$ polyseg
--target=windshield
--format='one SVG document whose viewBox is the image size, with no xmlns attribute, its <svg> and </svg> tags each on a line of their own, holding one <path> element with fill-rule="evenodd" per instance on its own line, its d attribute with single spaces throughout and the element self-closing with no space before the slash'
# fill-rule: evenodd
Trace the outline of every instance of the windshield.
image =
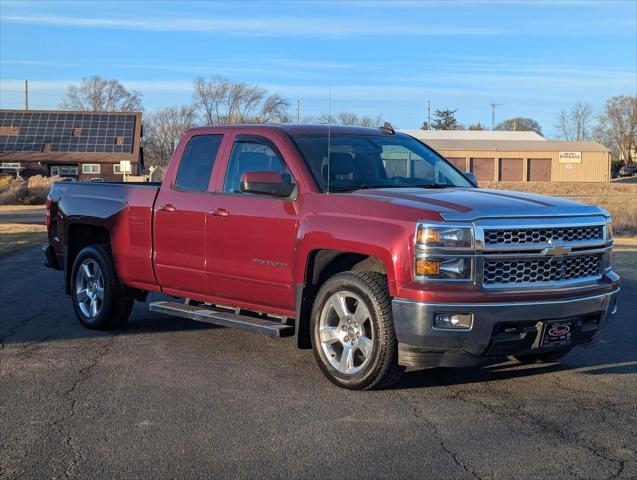
<svg viewBox="0 0 637 480">
<path fill-rule="evenodd" d="M 434 188 L 457 187 L 474 187 L 471 183 L 442 157 L 415 139 L 404 135 L 330 135 L 330 159 L 328 163 L 328 134 L 319 135 L 292 135 L 295 142 L 323 192 L 351 191 L 363 188 L 384 188 L 411 187 Z"/>
</svg>

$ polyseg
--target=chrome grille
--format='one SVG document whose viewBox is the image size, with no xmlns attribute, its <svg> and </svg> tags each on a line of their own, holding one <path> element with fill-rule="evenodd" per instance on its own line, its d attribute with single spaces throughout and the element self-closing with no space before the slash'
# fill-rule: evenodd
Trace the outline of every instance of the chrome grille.
<svg viewBox="0 0 637 480">
<path fill-rule="evenodd" d="M 603 225 L 595 225 L 593 226 L 561 227 L 541 228 L 509 229 L 489 229 L 484 231 L 485 245 L 546 243 L 550 240 L 571 241 L 604 240 Z"/>
<path fill-rule="evenodd" d="M 583 255 L 569 256 L 561 258 L 539 258 L 514 260 L 506 260 L 488 259 L 484 261 L 483 285 L 501 285 L 525 283 L 537 283 L 573 280 L 601 275 L 602 257 L 598 254 L 594 255 Z"/>
</svg>

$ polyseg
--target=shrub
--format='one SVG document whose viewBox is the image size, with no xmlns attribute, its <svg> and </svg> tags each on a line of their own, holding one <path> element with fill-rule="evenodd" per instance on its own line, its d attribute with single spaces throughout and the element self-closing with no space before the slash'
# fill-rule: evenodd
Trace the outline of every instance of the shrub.
<svg viewBox="0 0 637 480">
<path fill-rule="evenodd" d="M 53 182 L 59 180 L 59 177 L 45 177 L 38 175 L 29 178 L 27 182 L 22 178 L 17 179 L 6 177 L 0 178 L 0 205 L 33 205 L 44 204 Z"/>
</svg>

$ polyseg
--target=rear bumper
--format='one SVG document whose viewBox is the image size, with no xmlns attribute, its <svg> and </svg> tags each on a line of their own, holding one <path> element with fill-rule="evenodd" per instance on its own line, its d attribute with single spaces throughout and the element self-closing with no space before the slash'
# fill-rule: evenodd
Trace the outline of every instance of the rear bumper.
<svg viewBox="0 0 637 480">
<path fill-rule="evenodd" d="M 596 295 L 558 300 L 527 302 L 459 304 L 441 303 L 423 303 L 397 298 L 392 301 L 394 324 L 399 345 L 399 365 L 421 367 L 447 366 L 452 367 L 476 365 L 491 356 L 543 352 L 551 349 L 540 347 L 542 321 L 568 319 L 573 321 L 572 345 L 590 344 L 597 338 L 602 328 L 615 314 L 619 286 L 612 291 Z M 473 313 L 473 327 L 467 331 L 439 330 L 433 328 L 434 315 L 441 313 Z"/>
</svg>

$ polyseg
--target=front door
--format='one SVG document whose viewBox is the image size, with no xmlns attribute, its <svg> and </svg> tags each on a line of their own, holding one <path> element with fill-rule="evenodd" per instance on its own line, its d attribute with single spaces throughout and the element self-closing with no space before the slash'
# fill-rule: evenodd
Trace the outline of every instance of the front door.
<svg viewBox="0 0 637 480">
<path fill-rule="evenodd" d="M 298 226 L 298 206 L 295 200 L 298 194 L 298 185 L 291 197 L 282 199 L 263 195 L 241 193 L 240 182 L 243 173 L 253 171 L 274 171 L 281 174 L 284 180 L 297 184 L 275 143 L 263 137 L 239 135 L 235 138 L 225 177 L 222 194 L 212 196 L 211 215 L 207 224 L 207 283 L 211 294 L 233 300 L 245 305 L 267 306 L 280 310 L 294 310 L 293 260 Z"/>
<path fill-rule="evenodd" d="M 206 254 L 206 223 L 208 215 L 210 199 L 209 186 L 214 164 L 223 136 L 219 135 L 200 135 L 191 137 L 185 148 L 174 181 L 167 179 L 161 189 L 155 202 L 154 223 L 154 262 L 157 279 L 164 289 L 170 292 L 200 294 L 206 292 L 205 266 Z"/>
</svg>

